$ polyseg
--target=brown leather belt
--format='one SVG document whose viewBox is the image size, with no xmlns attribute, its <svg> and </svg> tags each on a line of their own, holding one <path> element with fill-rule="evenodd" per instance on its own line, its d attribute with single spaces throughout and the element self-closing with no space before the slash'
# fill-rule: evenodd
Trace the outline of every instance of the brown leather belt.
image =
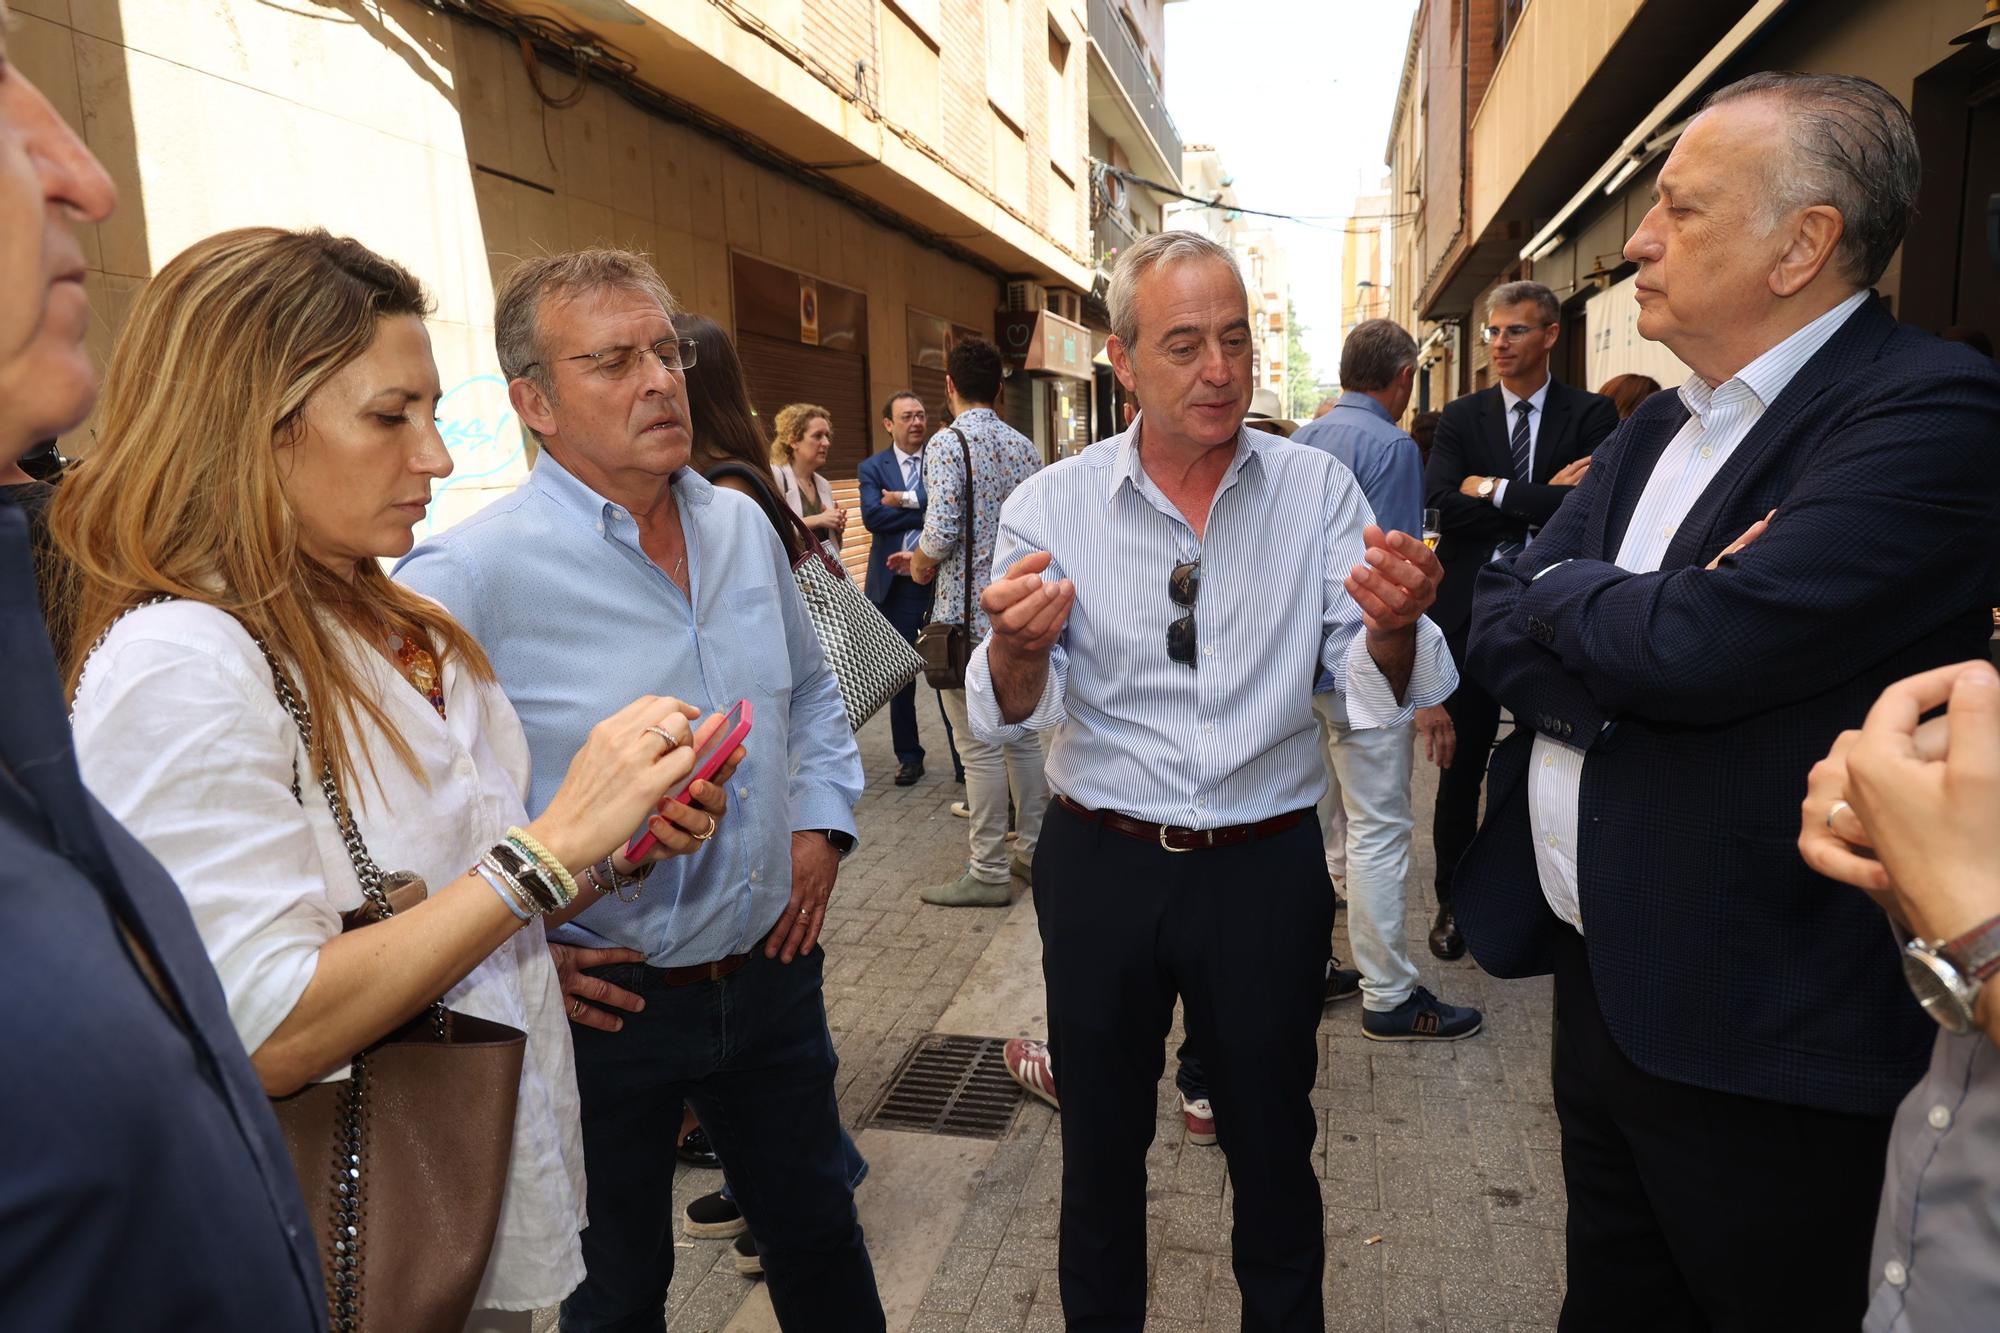
<svg viewBox="0 0 2000 1333">
<path fill-rule="evenodd" d="M 1269 837 L 1288 831 L 1302 823 L 1306 811 L 1292 811 L 1257 823 L 1201 830 L 1142 821 L 1114 811 L 1091 810 L 1059 793 L 1056 798 L 1066 809 L 1081 818 L 1135 839 L 1156 844 L 1166 851 L 1180 853 L 1217 848 Z"/>
<path fill-rule="evenodd" d="M 646 965 L 646 983 L 648 987 L 670 988 L 720 980 L 729 976 L 743 967 L 752 956 L 752 952 L 748 951 L 710 962 L 677 967 L 663 968 Z"/>
</svg>

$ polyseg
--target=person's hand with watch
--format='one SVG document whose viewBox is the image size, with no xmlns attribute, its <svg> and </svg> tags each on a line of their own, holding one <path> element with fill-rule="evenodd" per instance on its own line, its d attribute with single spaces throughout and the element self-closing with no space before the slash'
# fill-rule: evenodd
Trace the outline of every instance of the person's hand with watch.
<svg viewBox="0 0 2000 1333">
<path fill-rule="evenodd" d="M 1985 985 L 2000 972 L 2000 733 L 2000 675 L 1988 662 L 1976 661 L 1919 674 L 1889 687 L 1871 710 L 1860 732 L 1843 735 L 1828 763 L 1816 769 L 1804 819 L 1808 828 L 1815 812 L 1826 829 L 1849 848 L 1845 863 L 1819 839 L 1801 839 L 1814 868 L 1893 900 L 1893 910 L 1912 934 L 1904 955 L 1905 974 L 1920 1002 L 1941 1025 L 1956 1033 L 1979 1027 L 2000 1046 L 2000 988 Z M 1832 796 L 1839 768 L 1844 749 L 1844 795 Z M 1948 708 L 1942 723 L 1922 718 L 1942 705 Z"/>
</svg>

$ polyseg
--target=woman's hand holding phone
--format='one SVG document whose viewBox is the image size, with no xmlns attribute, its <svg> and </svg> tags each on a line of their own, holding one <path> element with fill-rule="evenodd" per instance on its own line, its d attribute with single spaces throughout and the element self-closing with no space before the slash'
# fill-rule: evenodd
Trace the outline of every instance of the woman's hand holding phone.
<svg viewBox="0 0 2000 1333">
<path fill-rule="evenodd" d="M 638 865 L 696 852 L 713 835 L 727 809 L 727 784 L 747 753 L 740 741 L 750 732 L 751 710 L 747 701 L 741 701 L 725 713 L 709 715 L 694 729 L 688 749 L 693 758 L 694 780 L 663 799 L 631 842 L 614 857 L 614 865 L 623 873 Z M 733 740 L 739 742 L 720 755 L 713 747 Z"/>
</svg>

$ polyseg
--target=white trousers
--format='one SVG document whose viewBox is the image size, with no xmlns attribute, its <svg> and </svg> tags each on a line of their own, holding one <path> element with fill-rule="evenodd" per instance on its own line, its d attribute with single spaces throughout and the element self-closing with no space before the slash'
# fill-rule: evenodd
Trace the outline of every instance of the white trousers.
<svg viewBox="0 0 2000 1333">
<path fill-rule="evenodd" d="M 940 694 L 966 774 L 966 802 L 970 811 L 969 870 L 976 879 L 989 884 L 1005 884 L 1011 874 L 1006 839 L 1010 793 L 1014 808 L 1016 839 L 1012 855 L 1031 862 L 1050 795 L 1044 773 L 1044 747 L 1039 735 L 1000 746 L 981 741 L 971 732 L 964 690 L 944 690 Z"/>
<path fill-rule="evenodd" d="M 1413 828 L 1411 789 L 1415 729 L 1411 722 L 1392 728 L 1350 729 L 1339 694 L 1328 692 L 1313 696 L 1330 787 L 1318 806 L 1329 875 L 1345 884 L 1349 935 L 1356 967 L 1361 971 L 1364 1008 L 1378 1012 L 1392 1010 L 1409 998 L 1419 978 L 1405 939 L 1405 886 L 1410 872 Z"/>
</svg>

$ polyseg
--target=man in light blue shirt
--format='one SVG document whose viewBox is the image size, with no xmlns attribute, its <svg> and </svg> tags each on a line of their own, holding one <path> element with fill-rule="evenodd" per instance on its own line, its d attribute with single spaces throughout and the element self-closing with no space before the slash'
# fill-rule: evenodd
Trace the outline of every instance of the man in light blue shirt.
<svg viewBox="0 0 2000 1333">
<path fill-rule="evenodd" d="M 968 721 L 990 743 L 1053 728 L 1047 775 L 1054 792 L 1033 867 L 1053 1056 L 1061 1087 L 1064 1162 L 1059 1267 L 1064 1313 L 1074 1327 L 1140 1329 L 1146 1308 L 1145 1164 L 1174 998 L 1182 998 L 1193 1052 L 1206 1067 L 1234 1192 L 1233 1256 L 1246 1326 L 1285 1330 L 1323 1328 L 1324 1217 L 1312 1162 L 1318 1031 L 1334 910 L 1313 809 L 1326 784 L 1310 697 L 1314 674 L 1329 668 L 1357 728 L 1396 725 L 1447 695 L 1457 679 L 1441 634 L 1424 619 L 1442 570 L 1417 536 L 1381 532 L 1351 474 L 1323 453 L 1243 428 L 1253 373 L 1247 294 L 1230 252 L 1197 233 L 1165 231 L 1126 249 L 1110 288 L 1111 358 L 1123 385 L 1145 405 L 1132 427 L 1034 475 L 1007 499 L 983 606 L 993 626 L 967 670 Z"/>
<path fill-rule="evenodd" d="M 730 790 L 731 811 L 696 854 L 661 863 L 631 902 L 602 898 L 554 936 L 572 1016 L 591 1222 L 582 1239 L 588 1276 L 562 1307 L 562 1333 L 661 1329 L 673 1265 L 672 1180 L 683 1104 L 698 1113 L 763 1258 L 774 1308 L 785 1328 L 882 1329 L 884 1320 L 852 1200 L 834 1090 L 835 1060 L 821 996 L 822 952 L 816 945 L 840 857 L 855 844 L 852 810 L 863 783 L 839 693 L 769 520 L 745 496 L 712 487 L 687 466 L 692 437 L 684 378 L 693 345 L 675 338 L 672 296 L 643 256 L 601 249 L 526 261 L 495 297 L 498 352 L 514 408 L 543 446 L 527 484 L 404 558 L 396 576 L 445 605 L 485 648 L 526 732 L 534 762 L 528 808 L 542 810 L 593 722 L 638 694 L 672 695 L 712 712 L 749 699 L 755 722 Z"/>
<path fill-rule="evenodd" d="M 1328 770 L 1328 790 L 1319 807 L 1328 872 L 1347 891 L 1349 931 L 1363 999 L 1363 1035 L 1375 1040 L 1458 1040 L 1480 1030 L 1480 1012 L 1441 1002 L 1418 982 L 1402 926 L 1414 823 L 1410 790 L 1416 730 L 1424 733 L 1429 756 L 1443 768 L 1452 763 L 1453 727 L 1443 706 L 1419 709 L 1413 721 L 1387 727 L 1354 729 L 1330 674 L 1322 671 L 1313 702 Z M 1417 361 L 1416 341 L 1393 320 L 1375 319 L 1358 324 L 1343 341 L 1340 371 L 1343 394 L 1330 412 L 1298 429 L 1292 441 L 1322 449 L 1352 470 L 1382 527 L 1413 534 L 1422 534 L 1423 475 L 1417 444 L 1394 423 L 1408 408 Z"/>
</svg>

